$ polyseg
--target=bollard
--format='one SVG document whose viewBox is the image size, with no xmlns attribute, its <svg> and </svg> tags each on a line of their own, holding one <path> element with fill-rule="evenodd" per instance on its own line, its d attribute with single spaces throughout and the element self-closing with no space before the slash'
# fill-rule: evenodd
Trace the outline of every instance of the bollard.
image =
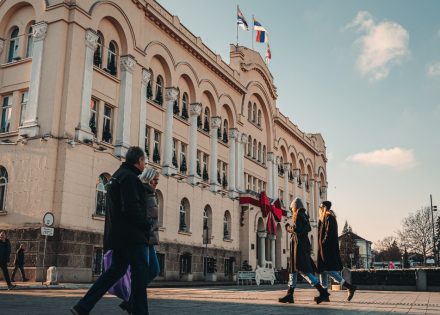
<svg viewBox="0 0 440 315">
<path fill-rule="evenodd" d="M 427 275 L 426 270 L 421 269 L 417 269 L 416 272 L 416 290 L 419 291 L 427 291 Z"/>
<path fill-rule="evenodd" d="M 54 285 L 58 284 L 57 279 L 57 268 L 54 266 L 52 266 L 48 268 L 47 273 L 46 284 L 49 285 Z"/>
</svg>

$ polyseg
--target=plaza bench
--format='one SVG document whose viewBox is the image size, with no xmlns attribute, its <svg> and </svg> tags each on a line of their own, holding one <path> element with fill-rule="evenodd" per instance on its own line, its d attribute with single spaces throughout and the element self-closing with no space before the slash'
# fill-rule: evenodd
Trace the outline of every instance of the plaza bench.
<svg viewBox="0 0 440 315">
<path fill-rule="evenodd" d="M 240 285 L 240 280 L 242 281 L 242 285 L 245 280 L 247 281 L 247 284 L 253 284 L 253 281 L 256 281 L 256 273 L 253 271 L 238 271 L 237 276 L 237 284 Z"/>
</svg>

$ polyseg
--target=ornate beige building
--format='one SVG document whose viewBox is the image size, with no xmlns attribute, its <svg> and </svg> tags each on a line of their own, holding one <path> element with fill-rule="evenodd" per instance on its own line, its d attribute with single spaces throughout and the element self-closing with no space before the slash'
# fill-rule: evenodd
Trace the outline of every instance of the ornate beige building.
<svg viewBox="0 0 440 315">
<path fill-rule="evenodd" d="M 174 16 L 154 0 L 45 0 L 1 0 L 0 8 L 0 229 L 6 229 L 14 247 L 20 240 L 28 244 L 28 267 L 38 278 L 41 271 L 44 239 L 40 234 L 43 214 L 49 211 L 55 214 L 55 235 L 48 238 L 46 265 L 58 265 L 60 281 L 89 281 L 101 271 L 103 223 L 105 211 L 105 185 L 109 177 L 119 166 L 128 147 L 134 144 L 146 149 L 149 164 L 162 172 L 159 187 L 161 245 L 158 249 L 163 279 L 199 280 L 204 279 L 228 280 L 246 260 L 253 268 L 270 260 L 278 269 L 288 265 L 288 237 L 284 227 L 288 219 L 283 215 L 272 235 L 266 230 L 268 218 L 259 207 L 259 193 L 265 191 L 270 198 L 281 200 L 285 206 L 297 195 L 306 201 L 314 229 L 309 237 L 316 243 L 317 204 L 325 197 L 327 184 L 325 143 L 321 135 L 304 133 L 277 109 L 277 91 L 271 73 L 258 53 L 245 47 L 231 45 L 229 65 L 202 43 L 202 39 L 194 35 Z"/>
</svg>

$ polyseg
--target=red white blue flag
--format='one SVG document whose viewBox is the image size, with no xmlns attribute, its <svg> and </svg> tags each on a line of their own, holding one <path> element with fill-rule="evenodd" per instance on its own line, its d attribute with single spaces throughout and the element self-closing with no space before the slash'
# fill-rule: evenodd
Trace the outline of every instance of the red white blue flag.
<svg viewBox="0 0 440 315">
<path fill-rule="evenodd" d="M 242 29 L 247 31 L 249 30 L 247 21 L 246 20 L 243 14 L 237 5 L 237 23 Z"/>
<path fill-rule="evenodd" d="M 254 25 L 254 29 L 256 32 L 256 42 L 263 43 L 268 42 L 268 38 L 266 29 L 254 18 L 253 21 Z"/>
</svg>

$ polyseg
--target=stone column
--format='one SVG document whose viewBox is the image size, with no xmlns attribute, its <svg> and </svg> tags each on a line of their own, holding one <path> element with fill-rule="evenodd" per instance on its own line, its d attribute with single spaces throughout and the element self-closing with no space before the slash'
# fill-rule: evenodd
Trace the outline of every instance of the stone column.
<svg viewBox="0 0 440 315">
<path fill-rule="evenodd" d="M 274 188 L 274 175 L 273 177 L 274 168 L 273 166 L 275 157 L 273 152 L 267 152 L 268 173 L 268 179 L 267 186 L 266 184 L 267 189 L 266 193 L 268 197 L 273 198 L 274 198 L 274 192 L 273 194 Z"/>
<path fill-rule="evenodd" d="M 133 83 L 132 85 L 133 70 L 136 64 L 136 61 L 132 55 L 126 55 L 121 57 L 120 60 L 121 71 L 120 78 L 121 79 L 118 112 L 118 120 L 116 133 L 115 150 L 115 155 L 118 156 L 125 157 L 127 151 L 130 146 L 131 112 Z"/>
<path fill-rule="evenodd" d="M 284 198 L 283 202 L 285 207 L 288 212 L 290 204 L 289 195 L 289 180 L 290 164 L 288 163 L 284 163 L 283 167 L 284 173 Z"/>
<path fill-rule="evenodd" d="M 273 268 L 275 268 L 276 262 L 276 235 L 268 235 L 270 241 L 271 259 Z"/>
<path fill-rule="evenodd" d="M 40 22 L 33 25 L 32 28 L 33 43 L 31 75 L 30 82 L 28 100 L 23 125 L 19 129 L 19 135 L 22 136 L 33 137 L 39 135 L 38 114 L 38 109 L 40 89 L 41 73 L 43 56 L 44 40 L 46 36 L 48 24 L 45 22 Z M 90 107 L 90 98 L 88 101 L 88 110 Z"/>
<path fill-rule="evenodd" d="M 218 136 L 217 132 L 221 125 L 221 117 L 216 116 L 211 118 L 211 150 L 210 173 L 210 190 L 214 192 L 218 191 L 220 188 L 217 178 L 218 162 Z"/>
<path fill-rule="evenodd" d="M 197 166 L 197 141 L 198 137 L 197 122 L 197 117 L 200 115 L 202 106 L 200 103 L 191 103 L 190 106 L 190 130 L 189 153 L 189 171 L 188 182 L 193 185 L 201 181 L 201 179 L 196 170 Z"/>
<path fill-rule="evenodd" d="M 240 182 L 242 191 L 246 191 L 246 188 L 244 174 L 244 163 L 245 149 L 247 145 L 248 137 L 247 139 L 247 134 L 242 133 L 241 135 L 240 152 L 239 158 L 241 161 L 241 167 L 239 175 Z"/>
<path fill-rule="evenodd" d="M 228 180 L 229 186 L 229 194 L 231 198 L 233 198 L 237 197 L 235 178 L 236 150 L 236 141 L 239 137 L 239 133 L 238 129 L 234 128 L 230 128 L 232 129 L 229 129 L 229 139 L 230 143 L 229 154 L 229 182 Z"/>
<path fill-rule="evenodd" d="M 317 219 L 317 210 L 315 206 L 315 194 L 314 196 L 315 188 L 315 181 L 312 177 L 310 180 L 310 204 L 312 216 L 311 216 L 313 221 L 316 223 Z"/>
<path fill-rule="evenodd" d="M 169 87 L 165 89 L 165 96 L 166 116 L 164 138 L 164 161 L 162 171 L 163 174 L 169 176 L 176 173 L 177 170 L 172 163 L 173 147 L 173 104 L 177 99 L 179 91 L 176 87 Z"/>
<path fill-rule="evenodd" d="M 265 264 L 265 251 L 266 253 L 265 246 L 265 240 L 267 236 L 267 233 L 265 232 L 258 232 L 259 244 L 259 254 L 258 261 L 259 265 L 263 267 Z"/>
<path fill-rule="evenodd" d="M 147 101 L 146 92 L 147 86 L 151 76 L 151 74 L 148 70 L 144 69 L 142 69 L 142 74 L 140 94 L 140 108 L 139 131 L 139 142 L 138 140 L 139 145 L 144 151 L 145 153 L 145 139 L 146 133 L 145 135 L 147 108 Z M 148 158 L 145 154 L 145 161 L 148 162 Z"/>
</svg>

